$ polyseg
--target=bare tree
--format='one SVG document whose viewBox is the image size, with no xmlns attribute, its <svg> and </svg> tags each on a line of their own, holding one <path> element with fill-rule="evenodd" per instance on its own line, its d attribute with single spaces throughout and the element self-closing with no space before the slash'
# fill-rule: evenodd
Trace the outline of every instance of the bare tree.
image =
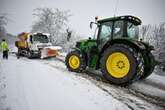
<svg viewBox="0 0 165 110">
<path fill-rule="evenodd" d="M 141 28 L 142 39 L 144 40 L 146 40 L 144 39 L 149 37 L 149 31 L 151 27 L 151 25 L 143 25 Z"/>
<path fill-rule="evenodd" d="M 6 29 L 5 26 L 7 25 L 8 19 L 6 15 L 7 14 L 0 14 L 0 38 L 4 37 L 6 33 Z"/>
<path fill-rule="evenodd" d="M 71 31 L 70 29 L 69 32 L 71 32 L 71 35 L 68 39 L 68 34 L 66 35 L 66 39 L 67 39 L 69 40 L 65 41 L 65 45 L 63 45 L 64 51 L 66 51 L 67 52 L 72 50 L 76 44 L 77 41 L 84 39 L 84 38 L 80 36 L 80 35 L 73 30 Z"/>
<path fill-rule="evenodd" d="M 144 41 L 147 42 L 148 42 L 154 46 L 155 48 L 154 52 L 153 52 L 157 60 L 161 61 L 165 61 L 165 55 L 164 57 L 165 53 L 165 23 L 162 23 L 158 25 L 148 25 L 142 26 L 141 30 L 141 34 Z"/>
<path fill-rule="evenodd" d="M 72 35 L 72 31 L 70 30 L 68 29 L 70 28 L 66 29 L 67 35 L 67 41 L 70 41 L 71 35 Z"/>
<path fill-rule="evenodd" d="M 60 45 L 65 39 L 66 38 L 64 34 L 66 34 L 65 29 L 66 26 L 67 28 L 67 24 L 69 20 L 70 15 L 71 17 L 70 11 L 62 11 L 57 8 L 54 9 L 50 8 L 36 8 L 34 11 L 33 15 L 37 18 L 33 25 L 32 26 L 32 32 L 39 32 L 50 33 L 51 35 L 51 39 L 52 43 L 54 43 L 56 45 Z"/>
</svg>

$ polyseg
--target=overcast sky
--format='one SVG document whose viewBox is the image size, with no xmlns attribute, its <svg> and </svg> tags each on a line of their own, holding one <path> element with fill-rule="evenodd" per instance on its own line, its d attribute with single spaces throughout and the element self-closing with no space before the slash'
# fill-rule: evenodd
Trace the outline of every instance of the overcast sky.
<svg viewBox="0 0 165 110">
<path fill-rule="evenodd" d="M 29 32 L 34 19 L 32 15 L 34 9 L 38 7 L 45 7 L 58 8 L 62 10 L 70 10 L 72 15 L 74 16 L 70 17 L 70 22 L 69 24 L 72 28 L 74 30 L 81 35 L 87 36 L 87 35 L 91 34 L 91 32 L 89 26 L 89 22 L 93 20 L 95 16 L 105 17 L 109 17 L 114 16 L 115 10 L 116 5 L 118 1 L 116 15 L 133 15 L 137 16 L 141 18 L 143 22 L 143 24 L 158 24 L 162 22 L 165 22 L 165 0 L 4 0 L 0 0 L 0 13 L 7 13 L 9 18 L 12 20 L 8 22 L 7 29 L 8 32 L 13 34 L 17 34 L 23 31 L 25 31 Z"/>
</svg>

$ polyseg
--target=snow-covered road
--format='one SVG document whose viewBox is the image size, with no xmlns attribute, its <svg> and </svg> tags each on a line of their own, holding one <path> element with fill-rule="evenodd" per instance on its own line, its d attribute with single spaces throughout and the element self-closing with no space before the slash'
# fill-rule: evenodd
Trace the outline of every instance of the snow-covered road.
<svg viewBox="0 0 165 110">
<path fill-rule="evenodd" d="M 82 75 L 76 73 L 68 72 L 63 62 L 56 60 L 30 60 L 25 58 L 17 59 L 13 56 L 9 56 L 9 60 L 2 60 L 0 57 L 0 110 L 131 110 L 161 110 L 165 109 L 161 106 L 157 105 L 145 100 L 138 96 L 131 93 L 127 88 L 117 87 L 101 81 L 98 81 L 91 77 L 85 74 L 80 74 Z M 140 84 L 134 84 L 131 88 L 136 87 Z M 159 93 L 162 95 L 162 91 Z"/>
</svg>

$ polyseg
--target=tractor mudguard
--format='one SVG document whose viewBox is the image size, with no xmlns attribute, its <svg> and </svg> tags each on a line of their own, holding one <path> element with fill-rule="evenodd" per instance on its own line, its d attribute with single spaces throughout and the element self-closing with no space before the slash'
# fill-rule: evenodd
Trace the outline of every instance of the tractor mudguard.
<svg viewBox="0 0 165 110">
<path fill-rule="evenodd" d="M 70 50 L 74 51 L 74 50 L 79 52 L 82 53 L 82 50 L 78 48 L 75 47 Z"/>
<path fill-rule="evenodd" d="M 139 41 L 130 39 L 125 39 L 121 38 L 123 39 L 115 39 L 108 42 L 104 45 L 101 51 L 103 51 L 101 53 L 105 50 L 107 49 L 105 48 L 109 48 L 108 47 L 113 45 L 114 44 L 124 44 L 134 48 L 139 51 L 142 51 L 147 49 L 146 45 L 143 43 Z"/>
<path fill-rule="evenodd" d="M 79 48 L 76 47 L 72 48 L 71 52 L 72 51 L 77 51 L 80 55 L 84 55 L 86 59 L 87 57 L 87 56 L 85 52 Z"/>
</svg>

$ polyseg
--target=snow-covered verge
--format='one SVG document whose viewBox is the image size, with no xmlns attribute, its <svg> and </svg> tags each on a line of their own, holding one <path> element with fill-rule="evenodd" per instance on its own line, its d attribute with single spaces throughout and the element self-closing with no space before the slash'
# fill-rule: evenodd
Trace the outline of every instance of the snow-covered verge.
<svg viewBox="0 0 165 110">
<path fill-rule="evenodd" d="M 20 59 L 16 59 L 16 57 L 10 56 L 8 60 L 2 60 L 0 57 L 0 110 L 129 110 L 128 106 L 122 103 L 114 98 L 110 95 L 103 91 L 88 80 L 82 77 L 78 77 L 62 70 L 57 69 L 45 64 L 35 60 L 29 60 L 25 58 Z"/>
</svg>

